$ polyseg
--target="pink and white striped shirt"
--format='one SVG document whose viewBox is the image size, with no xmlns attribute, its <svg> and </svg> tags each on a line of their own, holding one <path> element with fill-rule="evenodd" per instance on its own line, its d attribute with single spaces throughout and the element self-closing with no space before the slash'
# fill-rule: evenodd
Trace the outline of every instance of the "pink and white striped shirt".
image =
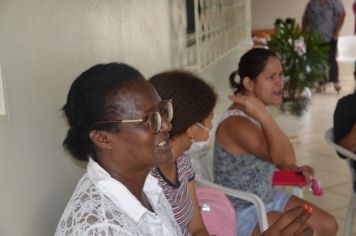
<svg viewBox="0 0 356 236">
<path fill-rule="evenodd" d="M 194 179 L 195 174 L 190 161 L 189 156 L 184 154 L 180 156 L 176 162 L 176 167 L 178 184 L 171 183 L 158 168 L 153 169 L 150 173 L 154 176 L 159 179 L 158 183 L 162 188 L 165 196 L 172 207 L 175 218 L 182 230 L 183 235 L 191 235 L 189 232 L 187 227 L 192 219 L 193 215 L 193 210 L 192 199 L 190 194 L 188 190 L 188 183 Z"/>
</svg>

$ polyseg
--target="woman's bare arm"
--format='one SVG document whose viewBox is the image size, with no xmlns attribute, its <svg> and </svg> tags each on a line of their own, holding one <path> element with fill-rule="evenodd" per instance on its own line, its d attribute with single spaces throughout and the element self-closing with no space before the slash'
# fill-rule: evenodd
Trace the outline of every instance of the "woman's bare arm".
<svg viewBox="0 0 356 236">
<path fill-rule="evenodd" d="M 262 158 L 270 161 L 281 168 L 295 167 L 296 161 L 293 148 L 288 138 L 274 120 L 270 112 L 266 109 L 264 105 L 258 98 L 243 96 L 232 96 L 229 98 L 239 105 L 239 108 L 258 121 L 261 125 L 261 129 L 255 126 L 252 122 L 247 119 L 242 117 L 238 117 L 234 119 L 230 119 L 225 129 L 229 136 L 235 140 L 246 152 L 255 154 Z"/>
<path fill-rule="evenodd" d="M 190 194 L 192 199 L 193 211 L 193 217 L 191 221 L 188 225 L 188 229 L 190 233 L 194 236 L 209 236 L 209 235 L 206 229 L 200 212 L 200 208 L 198 202 L 196 194 L 195 184 L 194 180 L 193 180 L 188 183 L 188 190 Z"/>
</svg>

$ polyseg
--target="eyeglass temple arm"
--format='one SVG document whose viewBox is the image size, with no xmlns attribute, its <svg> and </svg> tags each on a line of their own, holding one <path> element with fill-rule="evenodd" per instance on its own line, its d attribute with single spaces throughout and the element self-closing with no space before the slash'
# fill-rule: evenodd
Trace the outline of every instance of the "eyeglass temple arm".
<svg viewBox="0 0 356 236">
<path fill-rule="evenodd" d="M 106 121 L 96 122 L 96 124 L 101 124 L 116 123 L 133 123 L 142 122 L 145 120 L 143 119 L 135 119 L 133 120 L 118 120 Z"/>
</svg>

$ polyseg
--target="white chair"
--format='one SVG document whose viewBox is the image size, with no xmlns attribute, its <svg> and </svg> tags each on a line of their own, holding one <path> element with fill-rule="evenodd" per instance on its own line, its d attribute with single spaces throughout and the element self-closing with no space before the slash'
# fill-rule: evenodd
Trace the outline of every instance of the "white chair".
<svg viewBox="0 0 356 236">
<path fill-rule="evenodd" d="M 251 193 L 236 190 L 219 185 L 214 183 L 213 180 L 212 159 L 213 157 L 211 147 L 210 150 L 206 149 L 201 152 L 197 153 L 193 153 L 191 156 L 191 161 L 193 165 L 195 172 L 195 180 L 198 186 L 202 186 L 215 188 L 223 192 L 227 195 L 245 200 L 250 202 L 256 207 L 258 218 L 259 227 L 261 233 L 268 228 L 268 223 L 266 211 L 263 201 L 256 195 Z"/>
<path fill-rule="evenodd" d="M 340 36 L 338 39 L 338 46 L 337 44 L 338 50 L 337 61 L 341 62 L 345 62 L 354 63 L 356 59 L 356 36 L 352 35 L 348 36 Z"/>
<path fill-rule="evenodd" d="M 350 236 L 352 233 L 352 229 L 354 218 L 356 211 L 356 196 L 355 189 L 356 181 L 355 172 L 352 166 L 351 161 L 352 160 L 356 161 L 356 154 L 351 152 L 334 142 L 334 133 L 333 128 L 331 128 L 326 131 L 325 136 L 326 141 L 334 147 L 336 151 L 346 157 L 347 157 L 346 161 L 347 161 L 350 168 L 352 179 L 353 186 L 351 192 L 351 196 L 349 202 L 344 229 L 344 236 Z"/>
</svg>

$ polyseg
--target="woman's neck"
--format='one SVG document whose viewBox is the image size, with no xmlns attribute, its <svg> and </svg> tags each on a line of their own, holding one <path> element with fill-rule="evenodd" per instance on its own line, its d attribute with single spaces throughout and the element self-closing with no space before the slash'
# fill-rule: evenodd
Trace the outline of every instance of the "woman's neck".
<svg viewBox="0 0 356 236">
<path fill-rule="evenodd" d="M 113 158 L 106 156 L 107 157 L 98 158 L 97 162 L 98 162 L 100 166 L 106 170 L 110 175 L 113 179 L 115 179 L 125 186 L 142 204 L 143 202 L 142 196 L 143 192 L 143 187 L 150 170 L 149 169 L 145 170 L 129 170 L 113 162 L 114 158 Z"/>
<path fill-rule="evenodd" d="M 184 152 L 188 150 L 191 145 L 191 142 L 189 138 L 184 136 L 186 134 L 182 134 L 172 139 L 172 151 L 173 157 L 171 162 L 167 164 L 158 166 L 160 170 L 164 175 L 165 177 L 173 183 L 177 183 L 176 174 L 176 162 L 181 155 L 183 155 Z"/>
</svg>

